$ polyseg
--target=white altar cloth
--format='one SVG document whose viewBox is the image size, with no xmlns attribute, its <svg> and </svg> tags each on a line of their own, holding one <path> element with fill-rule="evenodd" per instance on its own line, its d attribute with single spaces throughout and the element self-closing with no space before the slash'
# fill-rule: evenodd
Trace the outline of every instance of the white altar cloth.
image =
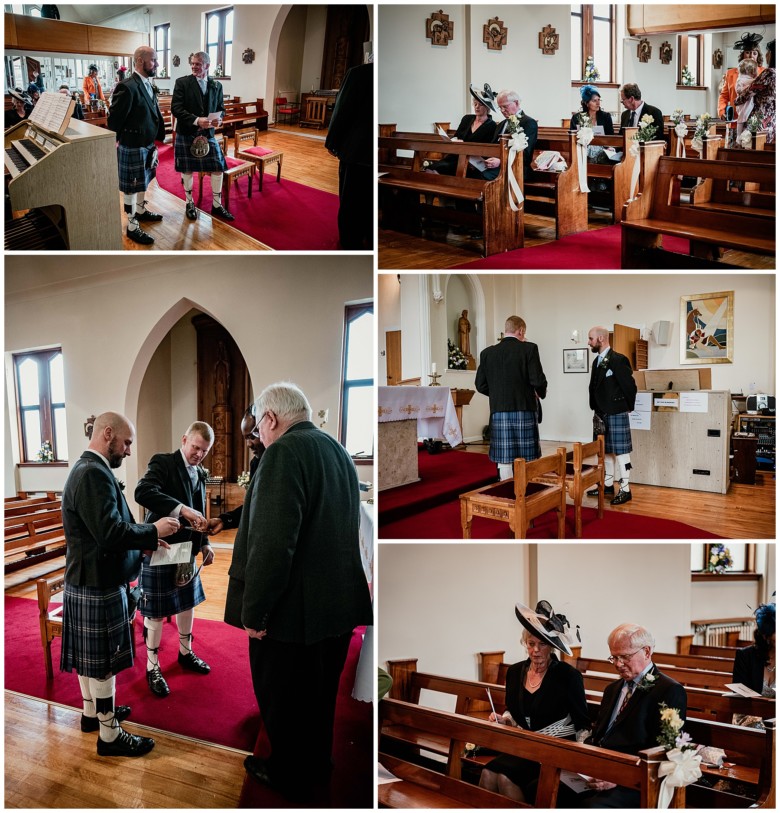
<svg viewBox="0 0 780 813">
<path fill-rule="evenodd" d="M 383 423 L 417 419 L 417 436 L 425 438 L 445 438 L 453 448 L 462 443 L 462 435 L 450 389 L 446 387 L 379 386 L 378 391 L 378 422 Z"/>
</svg>

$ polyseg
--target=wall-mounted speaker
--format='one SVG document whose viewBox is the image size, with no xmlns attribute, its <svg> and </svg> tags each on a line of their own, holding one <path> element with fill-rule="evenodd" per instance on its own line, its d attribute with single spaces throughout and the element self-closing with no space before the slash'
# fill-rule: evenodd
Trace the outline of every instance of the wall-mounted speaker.
<svg viewBox="0 0 780 813">
<path fill-rule="evenodd" d="M 658 345 L 667 345 L 670 343 L 672 323 L 669 321 L 662 320 L 655 323 L 653 327 L 653 334 Z"/>
</svg>

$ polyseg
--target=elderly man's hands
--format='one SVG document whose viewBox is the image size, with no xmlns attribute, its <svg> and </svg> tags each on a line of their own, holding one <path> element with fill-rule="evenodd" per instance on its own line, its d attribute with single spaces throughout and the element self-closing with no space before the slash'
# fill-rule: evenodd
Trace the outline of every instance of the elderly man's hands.
<svg viewBox="0 0 780 813">
<path fill-rule="evenodd" d="M 616 784 L 604 780 L 600 780 L 593 778 L 587 782 L 587 787 L 592 790 L 599 791 L 599 792 L 609 790 L 615 788 Z"/>
</svg>

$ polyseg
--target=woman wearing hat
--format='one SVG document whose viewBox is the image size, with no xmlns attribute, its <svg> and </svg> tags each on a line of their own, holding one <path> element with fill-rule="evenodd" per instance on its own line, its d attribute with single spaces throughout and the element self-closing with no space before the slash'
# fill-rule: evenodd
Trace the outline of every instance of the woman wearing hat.
<svg viewBox="0 0 780 813">
<path fill-rule="evenodd" d="M 740 52 L 738 63 L 745 59 L 751 59 L 757 62 L 759 75 L 763 70 L 763 57 L 759 45 L 763 37 L 757 34 L 746 33 L 734 44 L 733 49 Z M 721 118 L 725 118 L 727 106 L 734 107 L 736 98 L 736 84 L 738 76 L 738 67 L 727 69 L 724 77 L 718 104 L 718 113 Z"/>
<path fill-rule="evenodd" d="M 775 143 L 775 106 L 776 88 L 774 63 L 775 39 L 766 45 L 767 67 L 749 86 L 742 95 L 735 99 L 735 105 L 741 105 L 751 98 L 754 100 L 753 114 L 758 116 L 763 130 L 767 131 L 767 143 Z"/>
<path fill-rule="evenodd" d="M 105 96 L 100 82 L 98 76 L 98 69 L 97 65 L 93 64 L 89 66 L 89 72 L 83 81 L 83 87 L 86 103 L 89 104 L 89 100 L 94 97 L 105 102 Z"/>
<path fill-rule="evenodd" d="M 755 614 L 757 627 L 754 633 L 754 645 L 736 651 L 733 671 L 733 681 L 745 685 L 766 697 L 775 697 L 775 604 L 763 604 L 756 609 Z"/>
<path fill-rule="evenodd" d="M 609 113 L 601 110 L 600 106 L 601 98 L 598 89 L 592 85 L 584 85 L 580 90 L 582 111 L 572 116 L 570 128 L 576 130 L 584 126 L 594 127 L 598 126 L 603 127 L 605 135 L 613 135 L 614 131 L 612 119 Z"/>
<path fill-rule="evenodd" d="M 554 613 L 548 601 L 539 601 L 535 611 L 522 604 L 516 604 L 515 613 L 524 628 L 522 642 L 530 655 L 527 659 L 508 668 L 506 683 L 506 711 L 501 715 L 490 714 L 490 721 L 556 737 L 581 741 L 590 731 L 590 721 L 588 716 L 582 675 L 570 665 L 558 660 L 554 649 L 572 655 L 565 633 L 568 622 L 564 616 Z M 533 803 L 540 771 L 538 763 L 509 755 L 502 755 L 491 761 L 482 772 L 479 786 L 517 801 Z"/>
<path fill-rule="evenodd" d="M 452 141 L 491 143 L 496 129 L 496 123 L 490 116 L 491 110 L 485 102 L 472 91 L 474 114 L 463 116 Z M 458 156 L 450 155 L 433 164 L 428 170 L 440 174 L 454 175 L 456 170 Z"/>
</svg>

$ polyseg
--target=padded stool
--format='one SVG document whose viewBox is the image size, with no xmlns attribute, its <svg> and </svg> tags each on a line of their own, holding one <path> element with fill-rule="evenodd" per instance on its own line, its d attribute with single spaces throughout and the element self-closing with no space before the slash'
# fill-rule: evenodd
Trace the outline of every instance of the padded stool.
<svg viewBox="0 0 780 813">
<path fill-rule="evenodd" d="M 248 196 L 251 197 L 252 193 L 252 181 L 256 168 L 254 163 L 236 159 L 225 155 L 225 159 L 229 168 L 223 173 L 224 177 L 223 182 L 224 200 L 223 205 L 229 212 L 229 201 L 231 185 L 242 177 L 249 176 L 248 189 Z M 203 176 L 212 173 L 207 173 L 199 172 L 199 196 L 202 197 L 203 189 Z"/>
</svg>

